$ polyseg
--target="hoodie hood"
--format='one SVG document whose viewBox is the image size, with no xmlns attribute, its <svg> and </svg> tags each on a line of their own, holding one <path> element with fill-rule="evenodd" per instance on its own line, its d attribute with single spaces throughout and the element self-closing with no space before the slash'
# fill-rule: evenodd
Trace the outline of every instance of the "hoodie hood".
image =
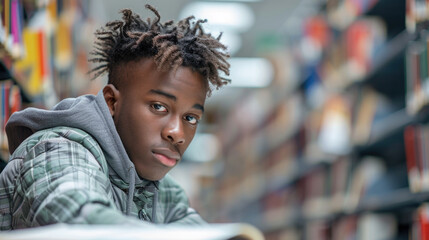
<svg viewBox="0 0 429 240">
<path fill-rule="evenodd" d="M 100 145 L 105 155 L 109 168 L 109 175 L 117 175 L 123 182 L 120 186 L 124 184 L 129 185 L 146 185 L 148 182 L 139 178 L 132 162 L 129 158 L 127 154 L 117 131 L 101 90 L 96 96 L 92 95 L 86 95 L 75 98 L 69 98 L 63 100 L 54 106 L 52 110 L 47 110 L 34 108 L 30 108 L 14 113 L 10 118 L 6 126 L 6 133 L 8 138 L 9 150 L 12 154 L 18 146 L 28 137 L 32 134 L 40 130 L 60 126 L 72 127 L 80 129 L 92 135 Z"/>
</svg>

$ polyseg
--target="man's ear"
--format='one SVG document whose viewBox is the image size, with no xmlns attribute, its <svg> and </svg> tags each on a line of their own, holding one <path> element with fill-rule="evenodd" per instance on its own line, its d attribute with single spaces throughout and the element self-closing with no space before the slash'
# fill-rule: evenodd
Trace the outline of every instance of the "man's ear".
<svg viewBox="0 0 429 240">
<path fill-rule="evenodd" d="M 112 116 L 113 117 L 115 113 L 117 103 L 119 99 L 120 95 L 120 93 L 115 86 L 111 84 L 107 84 L 103 89 L 103 93 L 104 97 L 109 109 L 110 113 Z"/>
</svg>

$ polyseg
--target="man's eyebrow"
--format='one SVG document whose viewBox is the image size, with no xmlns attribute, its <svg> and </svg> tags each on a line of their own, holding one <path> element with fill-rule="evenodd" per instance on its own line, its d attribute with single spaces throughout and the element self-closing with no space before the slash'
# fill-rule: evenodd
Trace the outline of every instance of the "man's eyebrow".
<svg viewBox="0 0 429 240">
<path fill-rule="evenodd" d="M 200 104 L 195 104 L 194 103 L 193 108 L 200 110 L 204 113 L 204 107 Z"/>
<path fill-rule="evenodd" d="M 177 99 L 176 96 L 173 95 L 160 90 L 152 89 L 148 92 L 155 94 L 161 95 L 166 97 L 174 101 L 178 100 Z"/>
</svg>

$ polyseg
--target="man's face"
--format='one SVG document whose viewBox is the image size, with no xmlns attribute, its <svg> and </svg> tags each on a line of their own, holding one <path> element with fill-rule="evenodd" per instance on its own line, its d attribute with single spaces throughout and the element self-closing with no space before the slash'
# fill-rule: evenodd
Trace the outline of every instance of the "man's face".
<svg viewBox="0 0 429 240">
<path fill-rule="evenodd" d="M 140 177 L 150 180 L 160 180 L 179 162 L 183 154 L 192 140 L 196 132 L 198 121 L 202 118 L 207 89 L 206 84 L 201 75 L 186 67 L 179 67 L 176 72 L 157 72 L 155 63 L 150 59 L 143 59 L 138 61 L 124 64 L 116 69 L 121 82 L 117 89 L 112 85 L 107 85 L 103 90 L 106 101 L 112 114 L 115 125 L 125 148 Z"/>
</svg>

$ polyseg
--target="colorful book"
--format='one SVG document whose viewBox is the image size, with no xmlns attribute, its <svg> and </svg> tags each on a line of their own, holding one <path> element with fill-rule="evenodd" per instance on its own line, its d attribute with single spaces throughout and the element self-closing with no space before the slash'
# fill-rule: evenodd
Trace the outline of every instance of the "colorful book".
<svg viewBox="0 0 429 240">
<path fill-rule="evenodd" d="M 415 126 L 407 126 L 404 131 L 404 140 L 405 144 L 406 162 L 409 182 L 409 187 L 412 192 L 419 192 L 421 189 L 421 176 L 418 163 L 418 155 L 419 157 L 418 148 L 416 145 L 416 131 Z"/>
</svg>

